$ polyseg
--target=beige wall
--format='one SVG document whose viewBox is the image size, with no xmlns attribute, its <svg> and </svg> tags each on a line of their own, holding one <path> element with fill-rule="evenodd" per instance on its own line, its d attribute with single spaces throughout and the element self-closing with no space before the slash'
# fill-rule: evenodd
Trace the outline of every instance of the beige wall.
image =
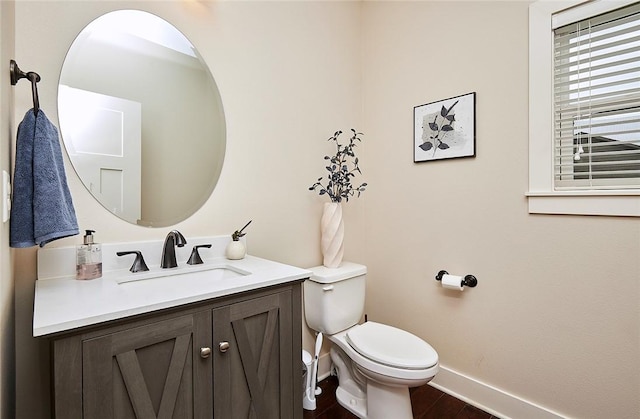
<svg viewBox="0 0 640 419">
<path fill-rule="evenodd" d="M 347 258 L 369 266 L 368 318 L 400 326 L 428 340 L 438 351 L 444 366 L 563 414 L 578 417 L 626 417 L 639 410 L 640 288 L 640 222 L 624 218 L 531 216 L 527 212 L 527 8 L 526 2 L 218 2 L 22 2 L 16 5 L 16 58 L 22 67 L 39 71 L 41 108 L 55 121 L 57 80 L 66 49 L 85 24 L 102 13 L 122 7 L 144 8 L 174 23 L 197 46 L 216 78 L 227 115 L 228 149 L 220 182 L 206 205 L 190 219 L 175 226 L 188 236 L 229 233 L 253 218 L 248 234 L 249 253 L 304 267 L 320 263 L 318 223 L 323 200 L 306 189 L 323 171 L 322 156 L 332 151 L 326 139 L 334 130 L 355 127 L 366 133 L 361 152 L 363 179 L 371 185 L 361 198 L 346 205 Z M 473 91 L 477 92 L 478 157 L 472 159 L 416 164 L 412 163 L 412 106 Z M 44 341 L 31 338 L 31 309 L 35 276 L 35 249 L 15 251 L 17 405 L 19 418 L 47 418 L 47 347 Z M 95 204 L 68 166 L 67 170 L 81 228 L 94 228 L 100 242 L 162 238 L 169 229 L 148 229 L 125 224 Z M 445 293 L 432 278 L 439 269 L 477 275 L 480 286 L 460 294 Z M 31 105 L 28 84 L 15 88 L 15 116 L 19 119 Z M 79 237 L 59 241 L 55 246 L 77 244 Z M 305 347 L 310 348 L 311 335 L 305 334 Z"/>
<path fill-rule="evenodd" d="M 14 318 L 14 288 L 12 276 L 12 266 L 9 247 L 9 222 L 0 224 L 0 386 L 0 418 L 5 419 L 15 418 L 15 361 Z M 14 53 L 14 3 L 9 1 L 1 1 L 0 6 L 0 65 L 3 70 L 3 79 L 0 83 L 0 177 L 3 170 L 11 173 L 10 163 L 12 130 L 13 109 L 10 105 L 12 97 L 11 87 L 8 76 L 9 62 Z M 0 183 L 0 193 L 3 188 Z"/>
<path fill-rule="evenodd" d="M 369 135 L 365 157 L 371 186 L 363 198 L 366 229 L 363 261 L 369 268 L 367 307 L 369 318 L 404 327 L 429 341 L 438 351 L 444 366 L 572 418 L 637 417 L 640 407 L 640 220 L 623 218 L 528 215 L 526 195 L 528 176 L 528 3 L 510 2 L 367 2 L 363 15 L 363 86 L 364 128 Z M 477 158 L 414 164 L 412 153 L 412 106 L 475 91 L 477 95 Z M 477 288 L 459 293 L 445 292 L 433 278 L 441 268 L 457 274 L 474 273 L 480 282 Z"/>
</svg>

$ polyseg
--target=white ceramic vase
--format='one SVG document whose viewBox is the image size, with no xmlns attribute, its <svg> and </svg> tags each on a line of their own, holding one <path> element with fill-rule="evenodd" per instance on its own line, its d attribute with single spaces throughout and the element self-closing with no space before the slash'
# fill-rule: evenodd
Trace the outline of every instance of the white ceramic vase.
<svg viewBox="0 0 640 419">
<path fill-rule="evenodd" d="M 323 258 L 323 266 L 330 268 L 336 268 L 340 266 L 343 258 L 344 249 L 343 245 L 344 237 L 344 226 L 342 214 L 342 208 L 340 203 L 331 202 L 324 204 L 323 212 L 321 220 L 321 247 Z"/>
<path fill-rule="evenodd" d="M 227 259 L 234 260 L 239 260 L 244 258 L 246 254 L 246 248 L 245 244 L 241 241 L 234 241 L 232 240 L 227 246 L 225 251 L 225 255 Z"/>
</svg>

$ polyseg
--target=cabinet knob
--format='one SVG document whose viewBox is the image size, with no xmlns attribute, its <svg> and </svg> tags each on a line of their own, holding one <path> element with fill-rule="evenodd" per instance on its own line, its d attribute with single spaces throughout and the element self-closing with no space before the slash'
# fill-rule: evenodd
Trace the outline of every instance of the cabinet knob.
<svg viewBox="0 0 640 419">
<path fill-rule="evenodd" d="M 209 357 L 211 353 L 211 348 L 207 347 L 204 347 L 200 348 L 200 354 L 201 358 L 205 358 L 205 359 Z"/>
<path fill-rule="evenodd" d="M 225 341 L 219 343 L 219 348 L 220 352 L 224 353 L 228 350 L 230 346 L 229 342 Z"/>
</svg>

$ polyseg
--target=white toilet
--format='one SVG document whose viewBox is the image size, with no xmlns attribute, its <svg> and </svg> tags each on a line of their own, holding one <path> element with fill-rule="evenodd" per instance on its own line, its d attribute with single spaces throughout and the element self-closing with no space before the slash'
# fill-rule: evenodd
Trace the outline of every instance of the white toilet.
<svg viewBox="0 0 640 419">
<path fill-rule="evenodd" d="M 330 354 L 333 366 L 338 376 L 339 386 L 336 392 L 336 398 L 341 405 L 360 418 L 377 419 L 412 419 L 412 413 L 409 388 L 423 385 L 431 380 L 438 371 L 438 354 L 429 344 L 411 333 L 383 324 L 372 322 L 358 324 L 364 312 L 366 266 L 344 261 L 339 268 L 327 268 L 323 266 L 310 268 L 313 274 L 304 284 L 304 301 L 306 322 L 310 328 L 324 334 L 332 343 Z"/>
</svg>

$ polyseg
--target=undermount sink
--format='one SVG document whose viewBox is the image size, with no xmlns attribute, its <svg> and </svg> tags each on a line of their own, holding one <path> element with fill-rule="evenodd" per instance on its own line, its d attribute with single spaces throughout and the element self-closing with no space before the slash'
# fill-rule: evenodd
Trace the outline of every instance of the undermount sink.
<svg viewBox="0 0 640 419">
<path fill-rule="evenodd" d="M 128 271 L 125 273 L 120 273 L 113 276 L 113 279 L 119 284 L 137 281 L 160 278 L 177 275 L 182 275 L 191 276 L 198 273 L 200 277 L 206 277 L 206 279 L 212 281 L 232 278 L 250 275 L 251 273 L 225 262 L 217 263 L 194 265 L 185 265 L 174 268 L 164 269 L 157 267 L 145 272 L 132 273 Z"/>
</svg>

